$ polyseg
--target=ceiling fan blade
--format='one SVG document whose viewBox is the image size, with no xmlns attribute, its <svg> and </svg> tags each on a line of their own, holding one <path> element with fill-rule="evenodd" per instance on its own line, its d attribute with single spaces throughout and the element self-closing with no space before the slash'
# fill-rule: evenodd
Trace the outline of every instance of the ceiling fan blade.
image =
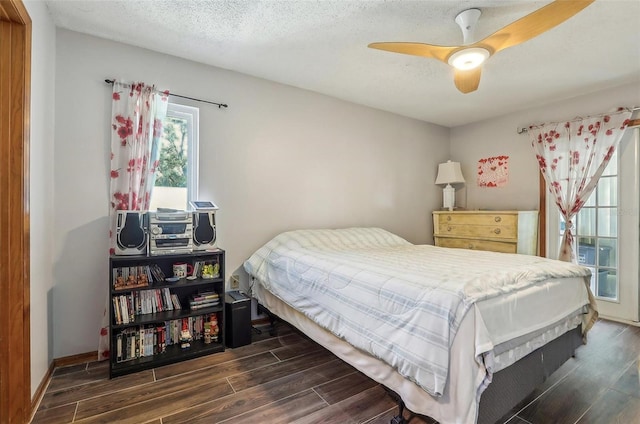
<svg viewBox="0 0 640 424">
<path fill-rule="evenodd" d="M 454 69 L 454 82 L 459 91 L 465 94 L 475 91 L 478 88 L 480 80 L 482 67 L 478 67 L 470 70 L 464 70 Z"/>
<path fill-rule="evenodd" d="M 494 53 L 527 41 L 551 29 L 567 20 L 595 1 L 596 0 L 555 0 L 555 1 L 506 26 L 481 41 L 474 43 L 474 45 L 490 47 Z"/>
<path fill-rule="evenodd" d="M 461 48 L 458 46 L 452 46 L 454 47 L 433 45 L 421 43 L 403 42 L 378 42 L 369 44 L 368 47 L 371 48 L 393 52 L 436 59 L 446 63 L 449 55 L 455 50 Z"/>
</svg>

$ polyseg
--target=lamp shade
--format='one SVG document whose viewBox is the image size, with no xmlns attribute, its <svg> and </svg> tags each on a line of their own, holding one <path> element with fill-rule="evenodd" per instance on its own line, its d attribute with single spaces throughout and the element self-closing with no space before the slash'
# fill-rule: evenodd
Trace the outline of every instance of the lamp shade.
<svg viewBox="0 0 640 424">
<path fill-rule="evenodd" d="M 448 162 L 439 164 L 438 168 L 438 172 L 435 184 L 449 184 L 464 183 L 465 180 L 462 174 L 459 162 L 446 161 Z"/>
</svg>

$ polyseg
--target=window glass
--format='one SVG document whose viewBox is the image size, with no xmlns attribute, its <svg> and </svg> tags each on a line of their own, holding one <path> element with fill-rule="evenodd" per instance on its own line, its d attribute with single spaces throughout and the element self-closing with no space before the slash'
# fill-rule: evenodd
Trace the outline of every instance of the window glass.
<svg viewBox="0 0 640 424">
<path fill-rule="evenodd" d="M 617 208 L 598 208 L 598 236 L 605 237 L 617 237 Z"/>
<path fill-rule="evenodd" d="M 577 223 L 577 233 L 581 236 L 592 236 L 596 235 L 596 212 L 595 214 L 596 209 L 592 208 L 584 207 L 578 212 Z"/>
<path fill-rule="evenodd" d="M 617 153 L 618 149 L 616 149 L 603 173 L 602 176 L 616 176 L 618 173 L 617 168 L 618 160 Z"/>
<path fill-rule="evenodd" d="M 585 205 L 583 206 L 592 207 L 596 206 L 596 204 L 597 190 L 594 190 L 589 197 L 585 203 Z"/>
<path fill-rule="evenodd" d="M 599 255 L 598 260 L 599 265 L 603 267 L 617 268 L 617 239 L 613 238 L 599 238 L 598 255 Z"/>
<path fill-rule="evenodd" d="M 579 264 L 587 266 L 594 266 L 596 262 L 596 244 L 595 246 L 596 238 L 589 238 L 579 237 L 578 240 L 577 258 Z"/>
<path fill-rule="evenodd" d="M 609 270 L 599 269 L 597 276 L 597 288 L 596 295 L 599 297 L 608 298 L 613 300 L 617 299 L 617 272 L 614 270 Z"/>
<path fill-rule="evenodd" d="M 617 206 L 617 177 L 603 177 L 598 181 L 597 192 L 597 198 L 598 206 Z"/>
<path fill-rule="evenodd" d="M 150 204 L 150 210 L 156 210 L 160 208 L 169 208 L 183 210 L 188 209 L 188 201 L 197 199 L 197 182 L 198 124 L 199 112 L 198 108 L 169 103 L 167 115 L 163 123 L 163 134 L 160 141 L 159 165 L 156 171 L 156 178 Z"/>
</svg>

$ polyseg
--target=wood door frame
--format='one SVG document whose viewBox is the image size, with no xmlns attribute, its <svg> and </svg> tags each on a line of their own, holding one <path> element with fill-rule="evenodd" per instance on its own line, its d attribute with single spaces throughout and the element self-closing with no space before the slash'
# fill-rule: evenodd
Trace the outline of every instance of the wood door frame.
<svg viewBox="0 0 640 424">
<path fill-rule="evenodd" d="M 546 182 L 542 172 L 539 172 L 539 204 L 538 223 L 539 247 L 538 251 L 540 257 L 546 257 L 547 249 L 546 250 L 547 236 L 547 216 L 546 195 L 547 191 Z"/>
<path fill-rule="evenodd" d="M 32 414 L 30 359 L 30 286 L 29 282 L 30 260 L 29 175 L 30 99 L 31 81 L 31 20 L 22 0 L 0 0 L 0 247 L 0 271 L 0 386 L 0 423 L 28 423 Z"/>
</svg>

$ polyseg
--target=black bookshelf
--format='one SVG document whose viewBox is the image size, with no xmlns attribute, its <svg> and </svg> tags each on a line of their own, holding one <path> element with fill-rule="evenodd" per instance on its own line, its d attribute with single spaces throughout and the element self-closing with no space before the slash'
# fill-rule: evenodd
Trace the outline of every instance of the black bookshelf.
<svg viewBox="0 0 640 424">
<path fill-rule="evenodd" d="M 109 261 L 110 309 L 110 365 L 109 374 L 111 378 L 147 369 L 170 364 L 222 351 L 225 349 L 225 307 L 225 253 L 223 249 L 177 255 L 145 256 L 111 256 Z M 177 263 L 185 263 L 194 267 L 195 279 L 182 278 L 177 281 L 167 281 L 166 278 L 173 276 L 173 265 Z M 217 296 L 218 303 L 195 309 L 190 309 L 190 300 L 202 294 Z M 196 263 L 216 265 L 219 273 L 211 278 L 202 278 L 202 266 L 196 267 Z M 217 322 L 218 337 L 205 337 L 205 331 L 214 318 Z M 182 340 L 182 330 L 187 327 L 192 340 Z M 151 267 L 155 267 L 156 272 L 151 272 Z M 180 307 L 176 307 L 176 299 Z M 129 275 L 135 276 L 129 280 Z"/>
</svg>

